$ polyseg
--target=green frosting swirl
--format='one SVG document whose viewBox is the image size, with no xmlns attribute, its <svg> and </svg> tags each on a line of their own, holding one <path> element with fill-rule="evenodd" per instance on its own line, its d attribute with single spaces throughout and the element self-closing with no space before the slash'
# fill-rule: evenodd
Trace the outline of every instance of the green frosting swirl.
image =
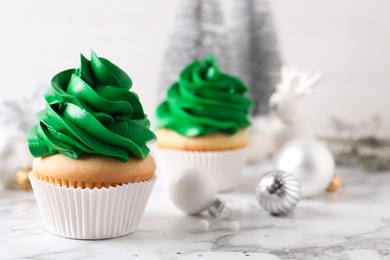
<svg viewBox="0 0 390 260">
<path fill-rule="evenodd" d="M 145 159 L 149 153 L 146 143 L 155 140 L 155 134 L 149 129 L 150 125 L 138 97 L 134 92 L 129 91 L 132 85 L 130 77 L 118 67 L 106 59 L 100 58 L 92 51 L 90 61 L 81 54 L 81 61 L 80 68 L 67 70 L 59 73 L 52 78 L 51 87 L 45 93 L 46 109 L 38 112 L 37 117 L 40 122 L 27 131 L 27 138 L 30 151 L 34 157 L 42 157 L 59 153 L 75 159 L 84 153 L 115 157 L 121 161 L 127 162 L 130 154 Z"/>
<path fill-rule="evenodd" d="M 252 101 L 247 97 L 246 93 L 248 89 L 239 78 L 228 75 L 220 72 L 213 56 L 209 56 L 201 62 L 196 60 L 187 66 L 180 74 L 179 81 L 173 84 L 169 89 L 167 93 L 167 99 L 159 105 L 156 111 L 156 128 L 168 128 L 173 130 L 182 135 L 190 137 L 201 135 L 207 135 L 214 132 L 220 131 L 228 135 L 233 135 L 241 128 L 249 126 L 249 110 L 252 105 Z"/>
</svg>

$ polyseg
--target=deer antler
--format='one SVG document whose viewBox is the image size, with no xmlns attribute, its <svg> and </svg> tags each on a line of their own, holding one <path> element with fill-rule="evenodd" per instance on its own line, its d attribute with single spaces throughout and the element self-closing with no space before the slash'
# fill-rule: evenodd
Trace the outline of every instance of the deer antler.
<svg viewBox="0 0 390 260">
<path fill-rule="evenodd" d="M 281 69 L 281 81 L 277 86 L 277 90 L 280 91 L 287 91 L 291 90 L 291 86 L 293 85 L 294 80 L 297 76 L 298 75 L 298 71 L 295 67 L 291 67 L 284 65 Z"/>
<path fill-rule="evenodd" d="M 277 85 L 277 91 L 290 91 L 294 92 L 297 96 L 309 95 L 313 92 L 314 86 L 322 79 L 323 75 L 319 72 L 313 73 L 309 68 L 304 71 L 300 71 L 294 66 L 289 67 L 284 65 L 281 70 L 281 83 Z"/>
<path fill-rule="evenodd" d="M 295 93 L 300 96 L 304 95 L 308 95 L 312 94 L 315 85 L 321 80 L 323 76 L 322 73 L 318 72 L 314 73 L 309 69 L 308 69 L 303 72 L 299 74 L 299 82 L 296 87 L 295 89 Z"/>
</svg>

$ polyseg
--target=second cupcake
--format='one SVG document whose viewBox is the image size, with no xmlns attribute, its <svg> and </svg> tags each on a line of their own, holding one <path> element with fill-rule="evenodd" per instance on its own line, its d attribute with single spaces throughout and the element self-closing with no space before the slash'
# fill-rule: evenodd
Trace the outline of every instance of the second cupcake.
<svg viewBox="0 0 390 260">
<path fill-rule="evenodd" d="M 252 102 L 247 95 L 247 88 L 239 78 L 224 73 L 219 70 L 216 61 L 213 56 L 208 56 L 202 61 L 195 60 L 180 73 L 179 80 L 168 89 L 166 99 L 157 107 L 156 114 L 157 141 L 155 148 L 156 154 L 164 172 L 169 175 L 178 173 L 182 168 L 193 165 L 202 166 L 214 176 L 217 183 L 218 191 L 229 191 L 238 185 L 247 157 L 248 137 L 247 128 L 250 124 L 249 117 Z"/>
</svg>

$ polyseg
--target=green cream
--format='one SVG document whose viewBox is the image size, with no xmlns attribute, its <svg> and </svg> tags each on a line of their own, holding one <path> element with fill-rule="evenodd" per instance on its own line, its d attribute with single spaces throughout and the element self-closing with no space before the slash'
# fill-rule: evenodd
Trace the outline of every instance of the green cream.
<svg viewBox="0 0 390 260">
<path fill-rule="evenodd" d="M 219 131 L 229 135 L 234 135 L 240 128 L 244 128 L 250 125 L 249 116 L 252 102 L 246 95 L 248 89 L 239 78 L 220 72 L 214 58 L 210 56 L 200 62 L 196 60 L 186 67 L 181 73 L 178 82 L 174 83 L 169 89 L 167 93 L 167 99 L 159 105 L 156 111 L 156 128 L 166 128 L 171 129 L 182 135 L 190 137 L 201 135 L 207 135 L 211 133 Z"/>
<path fill-rule="evenodd" d="M 39 123 L 27 131 L 27 138 L 30 151 L 34 157 L 42 157 L 59 153 L 75 159 L 84 153 L 115 157 L 121 161 L 128 161 L 129 153 L 140 158 L 146 158 L 149 153 L 146 143 L 155 140 L 155 135 L 149 128 L 150 124 L 145 114 L 137 95 L 133 92 L 129 91 L 132 85 L 130 77 L 118 67 L 106 59 L 100 58 L 93 52 L 89 61 L 82 54 L 80 68 L 63 71 L 52 78 L 51 87 L 45 93 L 46 109 L 38 112 L 37 116 Z"/>
</svg>

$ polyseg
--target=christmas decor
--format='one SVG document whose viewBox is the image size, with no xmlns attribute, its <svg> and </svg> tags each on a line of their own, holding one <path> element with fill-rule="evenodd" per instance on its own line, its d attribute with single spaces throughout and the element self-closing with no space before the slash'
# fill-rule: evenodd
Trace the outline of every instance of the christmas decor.
<svg viewBox="0 0 390 260">
<path fill-rule="evenodd" d="M 390 169 L 390 129 L 389 124 L 385 122 L 380 116 L 373 116 L 373 117 L 357 123 L 348 122 L 338 118 L 332 118 L 332 125 L 333 131 L 332 135 L 320 137 L 325 141 L 335 158 L 336 164 L 346 166 L 358 166 L 367 171 L 371 171 L 386 170 Z"/>
<path fill-rule="evenodd" d="M 5 100 L 0 104 L 0 126 L 7 126 L 7 128 L 14 128 L 24 133 L 31 127 L 36 123 L 36 119 L 35 115 L 37 111 L 44 107 L 44 102 L 41 97 L 48 86 L 40 80 L 38 80 L 33 84 L 32 91 L 27 94 L 19 99 Z"/>
<path fill-rule="evenodd" d="M 268 212 L 274 215 L 284 215 L 288 213 L 293 210 L 296 206 L 300 199 L 300 185 L 298 179 L 292 174 L 287 172 L 276 170 L 272 170 L 264 175 L 261 179 L 257 186 L 256 191 L 256 197 L 260 205 Z"/>
<path fill-rule="evenodd" d="M 226 207 L 224 202 L 218 198 L 216 183 L 211 174 L 203 168 L 196 166 L 181 169 L 179 173 L 175 174 L 169 185 L 169 192 L 171 200 L 176 207 L 185 213 L 193 215 L 200 214 L 204 211 L 206 211 L 213 217 L 226 219 L 230 217 L 230 209 Z"/>
<path fill-rule="evenodd" d="M 317 140 L 309 138 L 296 138 L 288 142 L 283 146 L 275 157 L 274 166 L 277 169 L 291 173 L 297 177 L 301 186 L 301 193 L 302 197 L 309 197 L 314 196 L 322 192 L 324 192 L 331 182 L 334 174 L 335 164 L 333 156 L 325 144 Z"/>
<path fill-rule="evenodd" d="M 35 114 L 44 104 L 40 97 L 44 94 L 43 93 L 47 86 L 39 80 L 37 80 L 32 87 L 32 91 L 18 99 L 5 99 L 0 104 L 0 156 L 1 160 L 0 165 L 0 185 L 4 188 L 13 188 L 16 186 L 23 189 L 30 189 L 29 182 L 22 169 L 27 169 L 32 166 L 32 162 L 33 158 L 28 149 L 25 133 L 29 128 L 35 124 L 36 119 Z"/>
<path fill-rule="evenodd" d="M 268 100 L 273 91 L 274 87 L 279 80 L 279 72 L 281 64 L 276 35 L 268 0 L 245 0 L 243 1 L 233 1 L 230 10 L 227 22 L 229 37 L 230 62 L 233 74 L 240 76 L 244 81 L 251 88 L 249 93 L 254 102 L 253 115 L 265 114 L 268 113 Z"/>
<path fill-rule="evenodd" d="M 335 172 L 331 182 L 329 186 L 327 187 L 326 191 L 329 192 L 333 192 L 337 191 L 340 187 L 342 183 L 342 179 L 340 175 L 336 172 Z"/>
<path fill-rule="evenodd" d="M 209 225 L 210 226 L 208 221 L 203 219 L 204 220 L 199 221 L 198 226 L 199 229 L 203 231 L 207 231 L 209 229 Z"/>
<path fill-rule="evenodd" d="M 26 138 L 24 133 L 16 129 L 8 128 L 3 127 L 0 131 L 0 185 L 4 188 L 11 188 L 15 187 L 14 179 L 18 169 L 31 167 L 33 159 L 28 149 Z"/>
<path fill-rule="evenodd" d="M 240 223 L 237 221 L 231 221 L 229 224 L 229 229 L 234 232 L 238 231 L 240 228 Z"/>
<path fill-rule="evenodd" d="M 262 162 L 271 157 L 272 153 L 272 127 L 269 127 L 272 125 L 272 121 L 270 117 L 266 116 L 256 116 L 251 118 L 251 124 L 248 130 L 249 137 L 248 148 L 248 163 L 253 164 L 257 164 Z"/>
<path fill-rule="evenodd" d="M 235 1 L 230 2 L 215 0 L 185 0 L 177 2 L 177 8 L 173 23 L 175 27 L 173 28 L 164 53 L 158 83 L 157 104 L 165 98 L 166 91 L 175 81 L 182 68 L 191 61 L 195 59 L 200 59 L 208 55 L 214 55 L 219 62 L 221 70 L 239 76 L 251 88 L 249 93 L 254 102 L 253 115 L 266 114 L 268 110 L 268 100 L 275 85 L 280 79 L 279 70 L 281 64 L 277 41 L 269 4 L 267 0 L 257 0 Z M 222 10 L 227 10 L 227 13 Z"/>
<path fill-rule="evenodd" d="M 300 71 L 293 67 L 283 66 L 281 70 L 281 82 L 276 87 L 276 92 L 272 94 L 269 100 L 269 103 L 271 114 L 275 119 L 273 127 L 273 149 L 277 151 L 288 141 L 294 138 L 301 137 L 314 137 L 314 133 L 312 127 L 300 108 L 302 97 L 310 95 L 313 91 L 314 86 L 321 80 L 322 74 L 318 72 L 313 74 L 310 70 Z"/>
<path fill-rule="evenodd" d="M 221 71 L 229 71 L 228 66 L 227 43 L 224 28 L 224 16 L 220 5 L 219 0 L 183 0 L 178 2 L 177 11 L 174 21 L 175 29 L 174 27 L 162 61 L 162 67 L 158 84 L 157 102 L 160 103 L 165 97 L 167 90 L 176 80 L 181 70 L 192 61 L 196 59 L 201 59 L 211 54 L 218 60 Z"/>
<path fill-rule="evenodd" d="M 29 167 L 27 168 L 20 168 L 16 173 L 14 179 L 15 182 L 18 186 L 20 188 L 27 191 L 32 189 L 30 181 L 28 175 L 32 169 L 33 168 Z"/>
</svg>

